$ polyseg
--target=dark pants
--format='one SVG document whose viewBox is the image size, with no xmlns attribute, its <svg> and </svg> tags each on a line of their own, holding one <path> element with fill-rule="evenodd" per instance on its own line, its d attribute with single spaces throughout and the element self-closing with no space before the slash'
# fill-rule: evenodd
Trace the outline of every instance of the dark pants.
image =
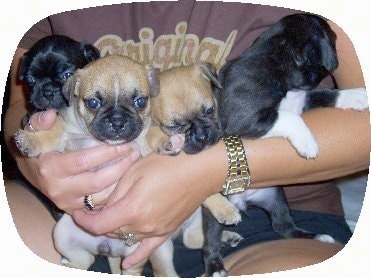
<svg viewBox="0 0 371 278">
<path fill-rule="evenodd" d="M 280 239 L 282 238 L 276 233 L 272 229 L 270 221 L 266 213 L 262 210 L 258 208 L 249 208 L 246 212 L 242 214 L 242 221 L 236 226 L 227 228 L 238 233 L 244 238 L 236 248 L 229 247 L 223 248 L 224 257 L 238 250 L 256 243 Z M 336 215 L 304 211 L 292 210 L 291 214 L 297 226 L 312 232 L 331 235 L 334 239 L 346 245 L 352 234 L 344 218 Z M 184 247 L 181 236 L 174 241 L 174 263 L 177 271 L 180 276 L 186 278 L 191 278 L 201 276 L 203 272 L 203 263 L 201 250 L 195 250 Z M 107 258 L 103 256 L 97 256 L 94 264 L 88 270 L 99 272 L 110 273 L 110 269 L 108 263 Z M 58 216 L 58 209 L 47 199 L 40 193 L 31 186 L 23 182 L 22 183 L 37 195 L 57 220 Z M 153 276 L 148 262 L 142 274 L 146 276 Z"/>
</svg>

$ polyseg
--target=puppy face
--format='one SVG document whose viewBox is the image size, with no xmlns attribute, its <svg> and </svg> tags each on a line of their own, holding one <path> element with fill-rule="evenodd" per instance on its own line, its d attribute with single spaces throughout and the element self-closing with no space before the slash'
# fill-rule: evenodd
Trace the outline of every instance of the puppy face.
<svg viewBox="0 0 371 278">
<path fill-rule="evenodd" d="M 82 119 L 82 124 L 91 135 L 97 139 L 109 143 L 122 143 L 130 141 L 138 137 L 143 130 L 148 127 L 149 122 L 150 102 L 150 97 L 155 96 L 158 92 L 158 81 L 153 69 L 142 65 L 127 57 L 116 55 L 110 55 L 99 59 L 91 63 L 84 68 L 77 71 L 66 83 L 63 90 L 71 96 L 78 118 Z"/>
<path fill-rule="evenodd" d="M 62 94 L 62 87 L 65 82 L 78 68 L 82 68 L 91 61 L 98 59 L 100 55 L 98 50 L 93 45 L 85 43 L 81 43 L 64 36 L 52 35 L 39 40 L 23 57 L 21 62 L 19 76 L 20 80 L 24 80 L 30 89 L 30 101 L 34 108 L 41 110 L 50 109 L 60 109 L 68 105 L 66 97 Z"/>
<path fill-rule="evenodd" d="M 221 133 L 217 116 L 216 100 L 213 94 L 212 85 L 220 86 L 214 75 L 216 70 L 210 64 L 202 63 L 194 65 L 174 68 L 160 74 L 160 82 L 161 88 L 160 93 L 152 102 L 151 114 L 154 122 L 158 124 L 167 135 L 185 134 L 184 152 L 192 154 L 202 150 L 207 146 L 215 144 L 219 140 Z"/>
</svg>

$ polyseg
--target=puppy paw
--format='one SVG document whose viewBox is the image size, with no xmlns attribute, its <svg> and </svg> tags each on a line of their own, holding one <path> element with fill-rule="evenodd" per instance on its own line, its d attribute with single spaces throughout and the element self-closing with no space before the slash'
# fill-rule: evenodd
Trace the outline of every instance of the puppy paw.
<svg viewBox="0 0 371 278">
<path fill-rule="evenodd" d="M 364 88 L 354 88 L 356 89 L 341 90 L 340 89 L 339 94 L 335 107 L 343 109 L 353 109 L 358 111 L 362 111 L 369 108 L 367 93 L 366 89 Z"/>
<path fill-rule="evenodd" d="M 71 262 L 67 259 L 68 258 L 63 257 L 61 259 L 61 265 L 66 267 L 79 269 L 80 268 L 79 265 Z"/>
<path fill-rule="evenodd" d="M 318 156 L 319 152 L 318 145 L 313 135 L 308 133 L 307 137 L 305 137 L 301 139 L 290 140 L 292 144 L 297 151 L 299 155 L 307 159 L 314 159 Z"/>
<path fill-rule="evenodd" d="M 36 146 L 34 145 L 32 140 L 30 136 L 31 136 L 31 134 L 27 132 L 22 130 L 19 130 L 15 133 L 14 137 L 15 143 L 18 149 L 23 155 L 31 157 L 39 156 L 40 152 L 38 151 Z"/>
<path fill-rule="evenodd" d="M 299 155 L 308 159 L 313 159 L 317 157 L 319 152 L 318 146 L 314 136 L 308 127 L 300 116 L 290 112 L 279 110 L 279 114 L 277 119 L 273 126 L 262 138 L 279 137 L 283 137 L 288 139 Z"/>
<path fill-rule="evenodd" d="M 158 150 L 158 153 L 166 155 L 176 155 L 180 153 L 184 147 L 185 137 L 183 134 L 178 134 L 170 137 L 168 141 L 167 139 Z"/>
<path fill-rule="evenodd" d="M 232 204 L 230 205 L 224 207 L 224 208 L 212 211 L 213 215 L 217 220 L 219 223 L 227 225 L 234 225 L 240 222 L 241 220 L 241 215 L 238 209 Z"/>
<path fill-rule="evenodd" d="M 334 238 L 329 235 L 325 234 L 318 234 L 313 238 L 316 240 L 327 243 L 334 243 L 336 242 Z"/>
<path fill-rule="evenodd" d="M 243 239 L 243 237 L 239 234 L 235 232 L 224 230 L 222 236 L 222 242 L 223 246 L 225 246 L 236 247 Z"/>
</svg>

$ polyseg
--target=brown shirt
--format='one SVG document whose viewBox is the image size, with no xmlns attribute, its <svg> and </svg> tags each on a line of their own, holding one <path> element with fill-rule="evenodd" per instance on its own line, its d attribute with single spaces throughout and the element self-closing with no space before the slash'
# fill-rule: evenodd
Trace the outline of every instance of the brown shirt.
<svg viewBox="0 0 371 278">
<path fill-rule="evenodd" d="M 219 69 L 229 59 L 234 58 L 251 45 L 254 40 L 268 27 L 286 15 L 301 12 L 289 9 L 243 3 L 203 2 L 195 1 L 181 1 L 177 2 L 157 2 L 109 5 L 99 7 L 60 13 L 50 16 L 34 25 L 24 36 L 18 46 L 28 49 L 39 39 L 50 34 L 63 34 L 80 41 L 87 41 L 93 43 L 101 51 L 101 55 L 114 54 L 127 55 L 144 64 L 151 64 L 163 70 L 176 66 L 192 64 L 197 61 L 206 61 L 212 63 Z M 285 189 L 291 208 L 341 214 L 342 210 L 339 192 L 336 186 L 329 183 L 306 186 L 290 186 Z M 324 86 L 333 86 L 329 82 Z"/>
</svg>

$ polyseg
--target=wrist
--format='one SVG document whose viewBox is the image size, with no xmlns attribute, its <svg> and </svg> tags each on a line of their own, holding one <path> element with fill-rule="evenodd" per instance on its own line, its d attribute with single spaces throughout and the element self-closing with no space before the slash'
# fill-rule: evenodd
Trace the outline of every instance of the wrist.
<svg viewBox="0 0 371 278">
<path fill-rule="evenodd" d="M 225 136 L 221 139 L 224 142 L 227 155 L 228 166 L 228 170 L 226 176 L 225 182 L 222 186 L 222 194 L 225 195 L 240 193 L 244 191 L 250 186 L 251 180 L 250 172 L 243 143 L 239 136 L 230 135 L 232 136 Z"/>
</svg>

